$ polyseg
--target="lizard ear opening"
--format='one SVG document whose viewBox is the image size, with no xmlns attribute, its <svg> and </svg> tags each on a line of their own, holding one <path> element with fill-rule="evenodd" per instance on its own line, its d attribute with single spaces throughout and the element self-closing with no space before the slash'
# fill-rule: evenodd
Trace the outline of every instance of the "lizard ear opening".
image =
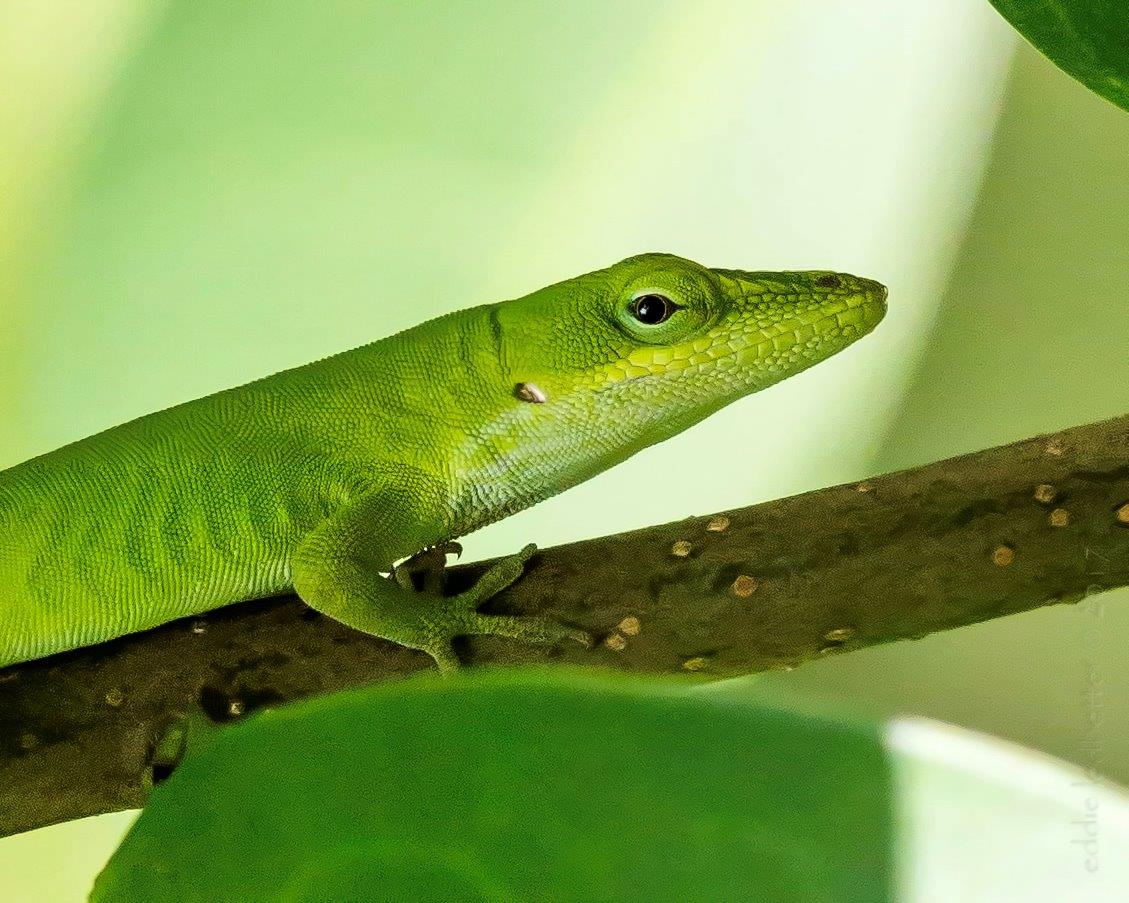
<svg viewBox="0 0 1129 903">
<path fill-rule="evenodd" d="M 518 382 L 514 389 L 514 395 L 520 400 L 531 403 L 542 404 L 548 400 L 548 396 L 540 387 L 533 383 L 527 382 Z"/>
</svg>

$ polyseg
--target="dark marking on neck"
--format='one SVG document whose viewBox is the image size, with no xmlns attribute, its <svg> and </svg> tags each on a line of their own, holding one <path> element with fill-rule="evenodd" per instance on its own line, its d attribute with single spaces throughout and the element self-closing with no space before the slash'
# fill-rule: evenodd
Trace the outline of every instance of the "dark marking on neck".
<svg viewBox="0 0 1129 903">
<path fill-rule="evenodd" d="M 503 375 L 508 374 L 509 366 L 505 354 L 503 327 L 499 315 L 500 306 L 494 305 L 489 308 L 488 317 L 495 355 L 500 369 Z"/>
</svg>

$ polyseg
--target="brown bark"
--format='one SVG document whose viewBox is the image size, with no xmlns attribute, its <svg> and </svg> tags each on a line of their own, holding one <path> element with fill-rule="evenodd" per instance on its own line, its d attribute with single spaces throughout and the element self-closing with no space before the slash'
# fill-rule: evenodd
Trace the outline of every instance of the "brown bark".
<svg viewBox="0 0 1129 903">
<path fill-rule="evenodd" d="M 530 564 L 526 576 L 487 607 L 498 612 L 543 613 L 593 632 L 596 644 L 533 648 L 494 638 L 467 639 L 458 649 L 468 665 L 555 662 L 711 678 L 795 666 L 822 655 L 928 634 L 1129 584 L 1129 416 L 872 479 L 728 512 L 544 550 Z M 187 720 L 223 723 L 261 707 L 368 682 L 399 677 L 430 665 L 424 655 L 354 632 L 312 612 L 293 597 L 239 605 L 102 645 L 0 670 L 0 836 L 68 819 L 142 805 L 153 781 L 176 763 L 175 737 Z M 470 584 L 485 567 L 481 562 L 449 570 L 449 590 Z"/>
</svg>

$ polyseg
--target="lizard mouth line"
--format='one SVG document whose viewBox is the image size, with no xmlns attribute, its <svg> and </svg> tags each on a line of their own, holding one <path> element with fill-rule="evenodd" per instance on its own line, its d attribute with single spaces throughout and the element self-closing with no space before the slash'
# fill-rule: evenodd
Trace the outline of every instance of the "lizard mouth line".
<svg viewBox="0 0 1129 903">
<path fill-rule="evenodd" d="M 682 378 L 687 374 L 701 372 L 701 366 L 695 366 L 625 377 L 595 389 L 595 394 L 601 394 L 632 385 L 659 379 L 675 379 Z M 867 324 L 864 330 L 850 340 L 849 345 L 874 328 L 880 320 L 884 308 L 882 302 L 867 298 L 857 305 L 846 305 L 843 309 L 829 314 L 811 323 L 807 324 L 816 328 L 832 320 L 844 311 L 861 308 L 865 310 L 872 309 L 878 312 L 879 316 Z M 747 351 L 750 346 L 747 345 L 739 349 L 732 351 L 713 359 L 708 366 L 711 370 Z"/>
</svg>

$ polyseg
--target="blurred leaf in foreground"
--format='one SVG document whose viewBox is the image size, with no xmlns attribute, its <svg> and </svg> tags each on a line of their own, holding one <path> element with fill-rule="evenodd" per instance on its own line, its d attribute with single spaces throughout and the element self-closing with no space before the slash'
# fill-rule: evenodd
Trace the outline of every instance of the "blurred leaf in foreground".
<svg viewBox="0 0 1129 903">
<path fill-rule="evenodd" d="M 796 714 L 677 688 L 538 672 L 488 672 L 455 681 L 416 681 L 338 694 L 264 713 L 223 732 L 160 788 L 95 885 L 94 901 L 205 900 L 676 900 L 875 901 L 889 899 L 893 827 L 889 768 L 877 728 Z"/>
<path fill-rule="evenodd" d="M 997 10 L 1028 40 L 1059 67 L 1098 94 L 1124 109 L 1129 110 L 1129 4 L 1124 0 L 990 0 Z"/>
</svg>

